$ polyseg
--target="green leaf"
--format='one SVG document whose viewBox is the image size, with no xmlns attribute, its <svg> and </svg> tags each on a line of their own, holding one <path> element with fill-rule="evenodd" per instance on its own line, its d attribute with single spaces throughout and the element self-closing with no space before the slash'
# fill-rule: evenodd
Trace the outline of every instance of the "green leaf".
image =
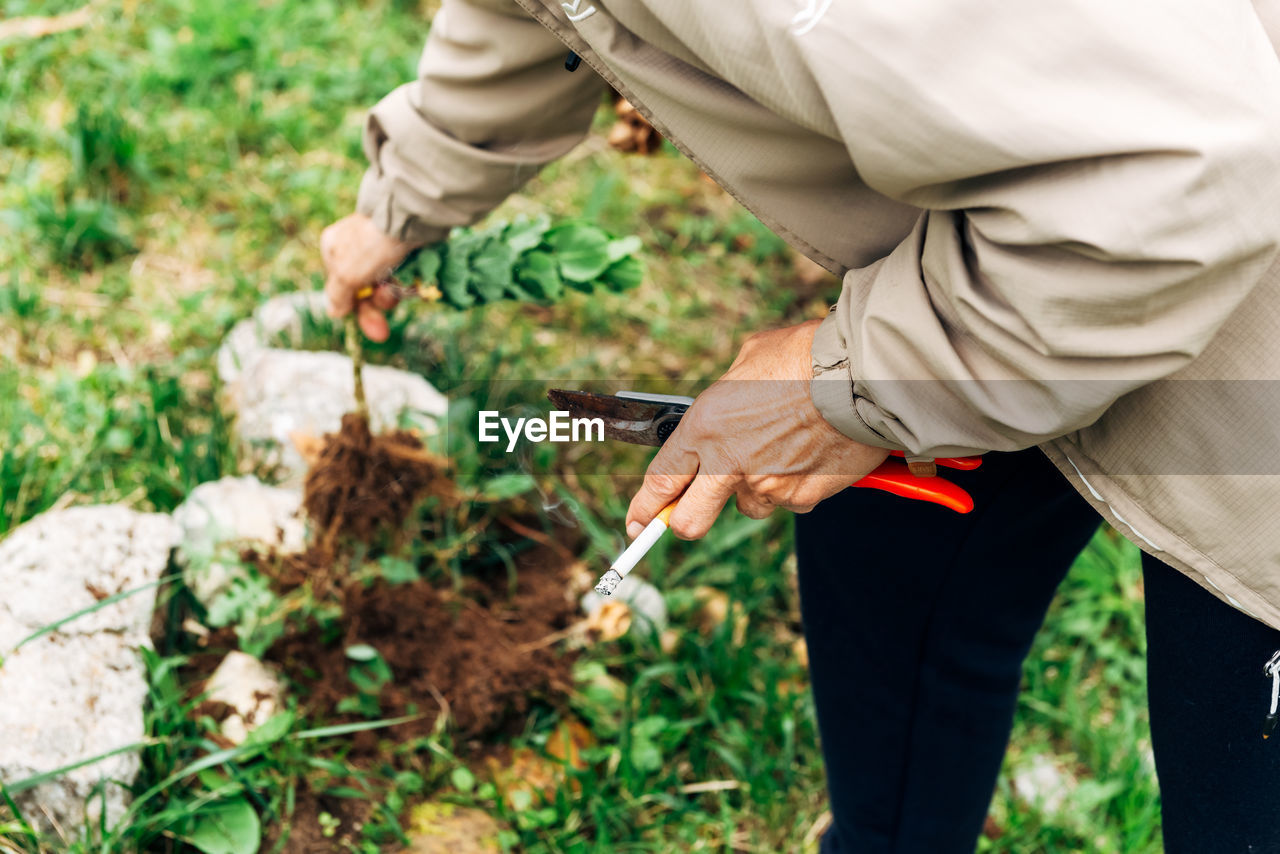
<svg viewBox="0 0 1280 854">
<path fill-rule="evenodd" d="M 495 476 L 487 481 L 484 486 L 481 495 L 485 499 L 489 501 L 500 501 L 512 498 L 530 491 L 536 488 L 536 482 L 531 475 L 523 473 L 513 473 Z"/>
<path fill-rule="evenodd" d="M 568 281 L 585 284 L 600 276 L 610 264 L 608 249 L 609 239 L 604 231 L 596 227 L 580 224 L 569 224 L 555 229 L 548 233 L 547 241 L 554 251 L 561 275 Z"/>
<path fill-rule="evenodd" d="M 643 280 L 645 271 L 643 263 L 637 257 L 626 257 L 610 266 L 601 276 L 601 280 L 612 290 L 618 292 L 629 290 L 638 286 Z"/>
<path fill-rule="evenodd" d="M 258 816 L 248 801 L 242 798 L 218 802 L 202 808 L 196 816 L 193 828 L 186 841 L 206 854 L 256 854 L 261 844 L 261 826 Z"/>
<path fill-rule="evenodd" d="M 435 282 L 442 265 L 442 259 L 438 250 L 432 248 L 421 250 L 416 260 L 414 268 L 417 280 L 425 284 L 430 284 Z"/>
<path fill-rule="evenodd" d="M 542 251 L 532 251 L 525 254 L 520 260 L 516 270 L 516 276 L 521 283 L 527 287 L 536 295 L 547 300 L 557 300 L 563 292 L 563 284 L 555 258 L 552 254 Z"/>
<path fill-rule="evenodd" d="M 283 739 L 294 725 L 297 716 L 292 712 L 286 710 L 274 714 L 267 720 L 249 732 L 244 743 L 245 747 L 268 745 Z"/>
<path fill-rule="evenodd" d="M 469 792 L 473 790 L 477 782 L 473 773 L 466 766 L 460 766 L 451 771 L 451 781 L 454 787 L 461 792 Z"/>
<path fill-rule="evenodd" d="M 420 580 L 421 576 L 415 564 L 411 561 L 389 555 L 385 555 L 378 560 L 378 565 L 383 579 L 388 583 L 394 585 L 410 583 Z"/>
<path fill-rule="evenodd" d="M 634 739 L 631 746 L 631 763 L 636 770 L 647 773 L 656 772 L 662 768 L 663 760 L 661 751 L 655 743 L 648 739 Z"/>
<path fill-rule="evenodd" d="M 542 241 L 543 236 L 550 227 L 550 220 L 545 216 L 540 216 L 529 220 L 518 219 L 507 226 L 504 232 L 503 237 L 507 245 L 517 254 L 536 248 Z"/>
<path fill-rule="evenodd" d="M 346 657 L 354 661 L 363 662 L 371 661 L 379 657 L 378 651 L 373 647 L 367 644 L 355 644 L 345 648 L 345 653 Z"/>
<path fill-rule="evenodd" d="M 472 260 L 469 283 L 472 291 L 484 301 L 489 303 L 501 300 L 505 294 L 508 284 L 513 281 L 512 269 L 517 255 L 507 244 L 492 239 L 483 245 Z"/>
<path fill-rule="evenodd" d="M 474 304 L 474 298 L 469 292 L 467 286 L 471 272 L 470 267 L 471 253 L 476 243 L 468 234 L 453 238 L 448 245 L 439 275 L 439 284 L 446 301 L 458 308 L 466 308 Z"/>
<path fill-rule="evenodd" d="M 642 247 L 642 242 L 639 237 L 633 235 L 627 237 L 614 239 L 609 242 L 606 249 L 610 262 L 615 263 L 639 252 Z"/>
</svg>

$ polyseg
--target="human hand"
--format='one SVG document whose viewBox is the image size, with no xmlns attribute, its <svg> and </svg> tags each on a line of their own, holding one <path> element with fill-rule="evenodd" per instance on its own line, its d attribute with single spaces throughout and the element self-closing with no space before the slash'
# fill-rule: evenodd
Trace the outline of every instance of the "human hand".
<svg viewBox="0 0 1280 854">
<path fill-rule="evenodd" d="M 384 341 L 390 335 L 385 313 L 396 306 L 398 299 L 396 292 L 385 280 L 414 247 L 387 236 L 380 231 L 369 217 L 356 213 L 343 218 L 324 229 L 320 241 L 321 256 L 327 272 L 325 287 L 328 315 L 335 318 L 343 317 L 355 309 L 360 327 L 366 336 L 375 341 Z M 372 294 L 366 298 L 359 298 L 358 293 L 372 287 Z"/>
<path fill-rule="evenodd" d="M 753 518 L 765 518 L 778 507 L 802 513 L 860 479 L 884 461 L 889 451 L 855 442 L 827 423 L 812 402 L 809 389 L 811 377 L 810 349 L 819 320 L 758 334 L 748 338 L 728 372 L 697 399 L 647 468 L 643 487 L 632 500 L 627 517 L 627 530 L 633 537 L 667 504 L 679 497 L 669 528 L 682 539 L 695 539 L 705 535 L 731 495 L 737 495 L 738 510 Z"/>
</svg>

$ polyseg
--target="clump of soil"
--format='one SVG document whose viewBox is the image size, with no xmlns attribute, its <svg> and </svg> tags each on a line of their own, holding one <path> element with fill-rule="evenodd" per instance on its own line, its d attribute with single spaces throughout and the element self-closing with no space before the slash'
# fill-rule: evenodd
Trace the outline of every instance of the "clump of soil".
<svg viewBox="0 0 1280 854">
<path fill-rule="evenodd" d="M 261 851 L 273 851 L 287 831 L 288 835 L 283 851 L 289 854 L 330 854 L 337 851 L 356 850 L 360 842 L 360 829 L 373 811 L 373 803 L 363 798 L 340 797 L 318 793 L 304 780 L 296 790 L 294 809 L 287 823 L 278 823 L 266 828 Z M 330 836 L 325 837 L 325 825 L 321 820 L 321 813 L 329 816 L 333 829 Z"/>
<path fill-rule="evenodd" d="M 341 637 L 327 641 L 319 627 L 281 638 L 268 653 L 301 688 L 309 709 L 327 719 L 348 719 L 336 711 L 338 703 L 356 693 L 348 675 L 353 664 L 344 651 L 357 643 L 372 646 L 388 664 L 394 676 L 377 697 L 384 717 L 424 713 L 423 719 L 395 728 L 395 739 L 430 733 L 443 712 L 458 733 L 469 738 L 497 730 L 511 717 L 526 712 L 534 699 L 552 699 L 571 690 L 571 655 L 561 653 L 548 641 L 573 621 L 576 609 L 569 591 L 571 569 L 556 552 L 541 547 L 517 557 L 516 588 L 512 596 L 505 574 L 489 579 L 473 579 L 460 594 L 423 580 L 405 584 L 342 582 L 336 589 L 344 613 Z M 387 733 L 373 732 L 356 734 L 355 752 L 373 747 Z"/>
<path fill-rule="evenodd" d="M 309 469 L 304 486 L 304 507 L 321 532 L 321 541 L 328 544 L 339 534 L 370 543 L 383 528 L 399 531 L 419 500 L 430 495 L 452 496 L 454 488 L 447 476 L 447 461 L 426 451 L 420 439 L 409 431 L 395 431 L 374 436 L 365 417 L 355 413 L 344 414 L 339 433 L 328 435 L 318 458 Z"/>
</svg>

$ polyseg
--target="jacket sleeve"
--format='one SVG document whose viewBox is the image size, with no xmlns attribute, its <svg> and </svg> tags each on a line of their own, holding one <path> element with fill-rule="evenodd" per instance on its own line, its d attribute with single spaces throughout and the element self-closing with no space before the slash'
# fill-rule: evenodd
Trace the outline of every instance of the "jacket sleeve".
<svg viewBox="0 0 1280 854">
<path fill-rule="evenodd" d="M 840 300 L 818 330 L 813 350 L 813 400 L 830 423 L 857 441 L 925 456 L 1021 449 L 1090 425 L 1124 393 L 1173 373 L 1198 355 L 1271 264 L 1280 234 L 1280 63 L 1249 2 L 1069 0 L 1052 4 L 929 0 L 908 4 L 857 4 L 848 21 L 826 21 L 809 35 L 824 40 L 823 59 L 810 62 L 859 171 L 872 188 L 924 210 L 912 234 L 884 260 L 846 273 Z"/>
<path fill-rule="evenodd" d="M 565 69 L 566 47 L 511 0 L 445 0 L 433 21 L 419 67 L 419 78 L 392 91 L 369 112 L 363 146 L 371 164 L 361 183 L 357 206 L 386 234 L 420 246 L 443 238 L 450 228 L 476 222 L 536 174 L 541 167 L 568 152 L 585 136 L 605 84 L 586 65 L 571 73 Z"/>
</svg>

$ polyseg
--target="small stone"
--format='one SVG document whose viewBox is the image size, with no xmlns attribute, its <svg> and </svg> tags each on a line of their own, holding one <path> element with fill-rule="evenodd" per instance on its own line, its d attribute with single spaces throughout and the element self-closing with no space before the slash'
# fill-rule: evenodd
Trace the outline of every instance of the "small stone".
<svg viewBox="0 0 1280 854">
<path fill-rule="evenodd" d="M 198 601 L 207 607 L 245 573 L 239 554 L 246 548 L 292 555 L 305 549 L 306 529 L 300 491 L 265 485 L 252 476 L 224 478 L 202 484 L 194 489 L 172 515 L 181 530 L 181 540 L 175 558 L 184 575 L 184 581 Z"/>
<path fill-rule="evenodd" d="M 289 436 L 299 432 L 320 435 L 339 431 L 343 415 L 355 409 L 354 385 L 350 358 L 336 353 L 266 350 L 241 375 L 238 381 L 225 389 L 224 398 L 236 419 L 236 433 L 242 454 L 256 465 L 271 471 L 285 484 L 301 484 L 308 465 Z M 366 366 L 363 373 L 371 425 L 375 433 L 403 427 L 428 435 L 438 432 L 438 419 L 446 415 L 448 400 L 419 375 L 384 366 Z"/>
<path fill-rule="evenodd" d="M 211 675 L 205 688 L 207 701 L 229 705 L 233 712 L 221 722 L 221 733 L 234 745 L 242 744 L 251 731 L 262 724 L 279 710 L 285 685 L 275 669 L 252 656 L 238 651 L 233 651 L 227 655 Z"/>
<path fill-rule="evenodd" d="M 46 512 L 16 529 L 0 545 L 0 576 L 6 585 L 0 608 L 0 779 L 10 784 L 137 743 L 145 738 L 143 707 L 147 694 L 147 678 L 137 648 L 150 645 L 149 630 L 157 582 L 165 573 L 178 528 L 167 515 L 140 513 L 121 506 L 105 505 Z M 98 817 L 104 801 L 94 791 L 102 787 L 108 826 L 123 814 L 129 799 L 128 787 L 140 769 L 138 752 L 131 749 L 67 773 L 14 796 L 28 819 L 73 828 Z M 93 608 L 110 596 L 131 591 L 139 591 L 77 618 L 13 650 L 27 636 L 81 610 Z"/>
<path fill-rule="evenodd" d="M 1042 813 L 1050 815 L 1058 812 L 1077 785 L 1076 779 L 1058 766 L 1051 757 L 1041 754 L 1034 756 L 1013 774 L 1012 781 L 1013 789 L 1021 800 L 1038 808 Z"/>
<path fill-rule="evenodd" d="M 223 385 L 223 406 L 236 418 L 236 432 L 242 457 L 261 468 L 271 470 L 285 484 L 300 485 L 308 465 L 290 437 L 298 433 L 319 436 L 339 430 L 342 415 L 355 408 L 351 359 L 338 353 L 281 349 L 303 345 L 307 327 L 327 323 L 322 292 L 293 292 L 265 301 L 249 319 L 237 323 L 224 339 L 217 357 L 217 373 Z M 438 431 L 437 420 L 447 412 L 447 399 L 419 375 L 383 366 L 365 366 L 364 377 L 372 427 L 377 433 L 403 425 L 429 435 Z"/>
</svg>

